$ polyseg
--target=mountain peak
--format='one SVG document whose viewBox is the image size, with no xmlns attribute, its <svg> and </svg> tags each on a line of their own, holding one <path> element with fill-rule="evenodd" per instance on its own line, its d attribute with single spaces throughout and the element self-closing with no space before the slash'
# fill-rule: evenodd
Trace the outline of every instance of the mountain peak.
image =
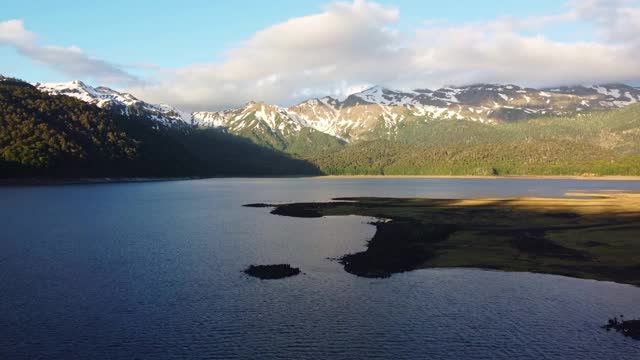
<svg viewBox="0 0 640 360">
<path fill-rule="evenodd" d="M 334 107 L 338 105 L 340 102 L 339 100 L 330 96 L 323 96 L 325 97 L 315 98 L 311 98 L 303 101 L 291 107 L 292 108 L 296 108 L 304 106 L 310 106 L 325 105 L 330 107 Z"/>
<path fill-rule="evenodd" d="M 377 85 L 351 95 L 343 102 L 343 106 L 353 106 L 364 103 L 372 104 L 395 105 L 402 96 L 401 92 L 389 89 L 379 85 Z"/>
<path fill-rule="evenodd" d="M 128 93 L 121 93 L 110 88 L 101 86 L 95 88 L 86 84 L 79 80 L 74 80 L 69 82 L 53 83 L 37 83 L 33 85 L 41 91 L 54 95 L 63 95 L 75 98 L 85 102 L 90 103 L 102 108 L 107 108 L 125 115 L 130 115 L 130 109 L 135 108 L 135 114 L 168 125 L 190 121 L 190 115 L 187 117 L 180 111 L 169 106 L 162 106 L 150 104 L 140 100 Z"/>
<path fill-rule="evenodd" d="M 375 85 L 359 92 L 357 92 L 351 95 L 363 96 L 379 94 L 390 91 L 392 91 L 380 85 Z"/>
</svg>

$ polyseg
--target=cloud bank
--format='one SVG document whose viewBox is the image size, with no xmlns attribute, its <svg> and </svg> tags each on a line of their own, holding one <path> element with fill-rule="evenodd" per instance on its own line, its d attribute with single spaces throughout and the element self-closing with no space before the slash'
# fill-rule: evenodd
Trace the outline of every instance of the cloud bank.
<svg viewBox="0 0 640 360">
<path fill-rule="evenodd" d="M 121 67 L 103 60 L 90 57 L 79 48 L 75 46 L 64 47 L 39 45 L 37 36 L 24 28 L 22 20 L 11 20 L 0 23 L 0 45 L 13 46 L 18 53 L 38 63 L 49 67 L 61 73 L 78 78 L 89 78 L 108 83 L 131 84 L 140 82 L 138 78 L 130 74 Z"/>
<path fill-rule="evenodd" d="M 613 0 L 582 0 L 568 2 L 564 13 L 525 18 L 500 18 L 482 23 L 450 24 L 440 19 L 426 19 L 424 27 L 411 34 L 400 33 L 393 28 L 400 16 L 399 9 L 383 6 L 373 2 L 355 0 L 351 3 L 332 3 L 322 13 L 293 19 L 262 30 L 227 52 L 223 62 L 188 66 L 172 71 L 153 84 L 132 89 L 137 93 L 159 101 L 172 102 L 189 109 L 216 109 L 240 105 L 252 98 L 285 105 L 312 96 L 332 95 L 341 96 L 370 85 L 377 84 L 403 89 L 484 82 L 513 83 L 534 86 L 547 86 L 589 83 L 636 82 L 640 80 L 640 66 L 637 60 L 640 53 L 640 7 L 637 2 Z M 596 40 L 577 42 L 554 41 L 540 34 L 545 28 L 574 22 L 587 23 L 597 35 Z"/>
<path fill-rule="evenodd" d="M 633 0 L 569 0 L 562 13 L 527 18 L 509 17 L 474 23 L 450 23 L 442 19 L 425 19 L 423 26 L 411 33 L 399 32 L 395 27 L 401 16 L 400 9 L 364 0 L 329 3 L 320 13 L 291 19 L 264 29 L 226 51 L 221 62 L 194 64 L 175 69 L 162 69 L 144 83 L 135 82 L 135 78 L 113 64 L 88 57 L 78 49 L 38 46 L 35 35 L 25 30 L 19 21 L 0 23 L 0 43 L 12 44 L 22 54 L 62 72 L 128 82 L 130 91 L 146 100 L 173 104 L 186 110 L 212 110 L 238 106 L 250 100 L 261 100 L 286 106 L 308 97 L 330 95 L 340 97 L 374 84 L 403 89 L 488 82 L 543 86 L 640 81 L 640 4 Z M 560 41 L 543 35 L 558 25 L 564 28 L 568 25 L 586 26 L 593 32 L 588 41 Z"/>
</svg>

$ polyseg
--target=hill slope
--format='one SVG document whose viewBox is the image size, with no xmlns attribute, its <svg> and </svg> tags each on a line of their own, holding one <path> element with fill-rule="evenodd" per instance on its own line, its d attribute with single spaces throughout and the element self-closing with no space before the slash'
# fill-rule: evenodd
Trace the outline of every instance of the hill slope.
<svg viewBox="0 0 640 360">
<path fill-rule="evenodd" d="M 334 150 L 340 149 L 345 142 L 333 136 L 312 128 L 303 120 L 291 115 L 283 108 L 266 104 L 262 102 L 250 102 L 241 108 L 216 112 L 196 112 L 192 114 L 192 123 L 203 128 L 220 128 L 230 133 L 250 139 L 255 143 L 267 146 L 274 149 L 296 154 L 306 154 L 319 151 Z"/>
<path fill-rule="evenodd" d="M 0 176 L 192 176 L 330 174 L 518 175 L 640 175 L 640 104 L 634 104 L 640 97 L 636 89 L 619 85 L 538 90 L 513 86 L 481 85 L 432 91 L 395 92 L 381 88 L 372 88 L 341 101 L 331 98 L 313 99 L 287 109 L 254 101 L 239 109 L 191 114 L 190 124 L 183 120 L 186 115 L 172 108 L 148 104 L 130 95 L 105 88 L 92 88 L 78 82 L 35 86 L 3 76 L 0 80 Z M 466 110 L 480 116 L 478 110 L 488 102 L 495 103 L 491 114 L 519 111 L 514 105 L 525 102 L 528 116 L 520 121 L 473 119 Z M 461 104 L 476 106 L 462 109 Z"/>
<path fill-rule="evenodd" d="M 547 118 L 515 123 L 492 125 L 462 120 L 434 121 L 423 121 L 400 127 L 398 132 L 392 139 L 355 143 L 338 152 L 318 154 L 307 158 L 327 174 L 464 175 L 640 175 L 640 103 L 621 109 L 583 114 L 572 117 Z"/>
<path fill-rule="evenodd" d="M 245 106 L 235 109 L 187 113 L 165 104 L 155 105 L 141 100 L 130 94 L 105 87 L 91 87 L 79 81 L 64 83 L 35 83 L 37 88 L 50 94 L 70 96 L 123 115 L 131 114 L 155 120 L 159 126 L 172 127 L 196 126 L 220 128 L 230 133 L 249 138 L 256 143 L 291 153 L 305 154 L 321 150 L 338 149 L 343 142 L 367 141 L 392 138 L 396 136 L 401 128 L 427 120 L 469 120 L 482 123 L 495 124 L 514 122 L 549 116 L 571 116 L 575 114 L 619 108 L 640 102 L 640 89 L 620 84 L 562 87 L 550 89 L 534 89 L 514 85 L 482 84 L 436 89 L 419 89 L 408 91 L 398 91 L 377 86 L 351 95 L 343 100 L 327 97 L 310 99 L 288 108 L 257 102 L 249 102 Z"/>
<path fill-rule="evenodd" d="M 102 108 L 107 109 L 126 116 L 131 115 L 145 118 L 156 121 L 158 126 L 166 126 L 170 127 L 185 126 L 191 121 L 191 115 L 165 104 L 156 105 L 145 102 L 128 93 L 120 92 L 104 86 L 96 87 L 89 86 L 81 81 L 77 80 L 75 81 L 60 83 L 39 83 L 33 84 L 37 89 L 51 95 L 64 95 L 75 98 Z"/>
<path fill-rule="evenodd" d="M 399 142 L 420 145 L 446 146 L 468 144 L 485 144 L 540 140 L 544 141 L 565 140 L 588 143 L 594 145 L 626 155 L 640 155 L 640 104 L 635 104 L 624 108 L 578 114 L 573 116 L 540 118 L 519 122 L 493 125 L 461 120 L 439 121 L 422 120 L 400 126 L 398 132 L 390 139 Z"/>
<path fill-rule="evenodd" d="M 17 80 L 5 79 L 0 84 L 0 177 L 35 176 L 64 177 L 129 176 L 189 176 L 318 174 L 314 166 L 274 150 L 255 145 L 251 141 L 215 130 L 199 130 L 186 127 L 159 127 L 157 121 L 141 115 L 116 113 L 68 96 L 53 96 L 43 92 L 28 84 Z"/>
<path fill-rule="evenodd" d="M 252 102 L 239 109 L 214 112 L 193 113 L 193 123 L 202 126 L 224 127 L 237 134 L 275 134 L 279 137 L 290 139 L 298 135 L 301 129 L 308 128 L 350 142 L 377 140 L 396 137 L 401 128 L 428 120 L 467 120 L 489 124 L 508 123 L 550 116 L 571 116 L 580 113 L 613 109 L 634 104 L 640 101 L 640 90 L 626 85 L 602 85 L 586 87 L 580 86 L 541 90 L 510 85 L 499 85 L 482 84 L 462 87 L 444 88 L 436 90 L 422 89 L 410 91 L 398 91 L 376 87 L 351 95 L 342 101 L 329 97 L 311 99 L 287 108 Z M 254 141 L 265 141 L 254 136 Z M 287 149 L 282 144 L 279 149 Z"/>
</svg>

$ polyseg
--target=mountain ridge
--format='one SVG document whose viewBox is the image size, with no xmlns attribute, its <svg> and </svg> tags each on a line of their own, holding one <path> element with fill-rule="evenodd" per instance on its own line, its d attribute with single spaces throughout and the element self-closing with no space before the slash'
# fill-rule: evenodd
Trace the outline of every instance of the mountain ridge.
<svg viewBox="0 0 640 360">
<path fill-rule="evenodd" d="M 319 175 L 317 168 L 304 160 L 296 159 L 289 154 L 262 146 L 242 137 L 213 129 L 203 129 L 187 126 L 166 126 L 157 121 L 133 112 L 123 113 L 118 108 L 116 112 L 70 96 L 57 96 L 41 91 L 31 84 L 14 79 L 0 79 L 0 178 L 43 177 L 47 178 L 158 177 L 260 176 L 275 175 Z"/>
<path fill-rule="evenodd" d="M 132 112 L 136 114 L 145 116 L 165 126 L 181 126 L 190 122 L 191 115 L 166 104 L 151 104 L 137 98 L 130 93 L 120 92 L 104 86 L 92 87 L 79 80 L 75 80 L 70 82 L 50 83 L 42 83 L 38 82 L 33 84 L 40 91 L 53 95 L 66 95 L 97 106 L 101 108 L 107 108 L 118 112 L 123 115 L 127 116 Z"/>
<path fill-rule="evenodd" d="M 375 86 L 350 95 L 341 100 L 328 96 L 308 99 L 287 108 L 262 102 L 251 101 L 240 107 L 217 111 L 200 111 L 187 113 L 169 105 L 154 105 L 141 100 L 130 94 L 99 86 L 95 88 L 78 81 L 63 83 L 34 83 L 39 90 L 55 95 L 68 95 L 101 107 L 112 108 L 124 115 L 131 111 L 146 116 L 164 126 L 191 126 L 219 128 L 234 134 L 240 134 L 249 132 L 266 134 L 271 133 L 278 138 L 282 149 L 287 147 L 288 138 L 299 135 L 304 128 L 306 133 L 317 131 L 345 142 L 386 138 L 396 134 L 400 124 L 434 120 L 467 120 L 491 124 L 518 121 L 547 116 L 561 116 L 585 112 L 617 108 L 640 102 L 640 88 L 619 84 L 564 86 L 538 89 L 509 84 L 477 84 L 465 86 L 454 86 L 437 89 L 393 90 L 380 86 Z"/>
<path fill-rule="evenodd" d="M 510 85 L 486 85 L 446 90 L 421 90 L 399 93 L 379 87 L 368 89 L 343 100 L 327 97 L 308 100 L 289 108 L 270 105 L 263 102 L 250 102 L 241 108 L 216 112 L 194 113 L 189 123 L 182 120 L 173 123 L 156 120 L 154 112 L 165 107 L 146 106 L 135 96 L 105 88 L 90 88 L 81 82 L 58 86 L 53 94 L 14 78 L 0 78 L 0 176 L 214 176 L 241 174 L 271 175 L 286 174 L 512 175 L 638 175 L 640 170 L 640 106 L 631 87 L 617 85 L 559 89 L 534 90 L 539 97 L 535 103 L 532 91 Z M 524 121 L 487 122 L 460 120 L 461 115 L 446 120 L 410 113 L 420 105 L 435 106 L 433 102 L 472 105 L 502 102 L 517 105 L 516 95 L 522 104 L 555 105 L 564 116 L 533 116 Z M 570 106 L 590 101 L 607 111 L 584 111 L 575 115 Z M 350 143 L 315 129 L 321 127 L 350 139 Z"/>
<path fill-rule="evenodd" d="M 548 116 L 559 116 L 595 110 L 604 110 L 626 106 L 640 101 L 640 90 L 624 84 L 580 86 L 540 89 L 526 88 L 515 85 L 478 84 L 469 86 L 442 88 L 437 90 L 419 89 L 408 91 L 398 91 L 376 86 L 351 95 L 341 101 L 332 97 L 312 98 L 289 107 L 279 107 L 282 116 L 289 117 L 291 122 L 308 126 L 346 141 L 370 140 L 396 133 L 399 123 L 426 119 L 435 120 L 468 120 L 486 123 L 498 123 L 525 120 L 530 118 Z M 221 112 L 200 112 L 193 120 L 194 125 L 211 126 L 210 122 L 201 120 Z M 218 116 L 215 126 L 223 126 L 236 120 Z"/>
</svg>

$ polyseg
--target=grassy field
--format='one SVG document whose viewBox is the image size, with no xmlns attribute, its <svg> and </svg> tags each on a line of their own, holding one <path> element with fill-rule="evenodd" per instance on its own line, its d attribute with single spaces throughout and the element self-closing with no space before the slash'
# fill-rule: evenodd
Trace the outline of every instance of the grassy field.
<svg viewBox="0 0 640 360">
<path fill-rule="evenodd" d="M 569 194 L 562 198 L 427 199 L 369 198 L 342 198 L 326 203 L 304 203 L 277 205 L 272 214 L 299 217 L 318 217 L 330 215 L 359 215 L 378 218 L 377 231 L 363 252 L 346 255 L 340 259 L 347 272 L 366 277 L 386 277 L 394 273 L 421 268 L 440 267 L 469 267 L 513 271 L 546 273 L 640 285 L 640 194 L 612 192 L 594 194 Z M 257 204 L 252 206 L 269 206 Z"/>
</svg>

